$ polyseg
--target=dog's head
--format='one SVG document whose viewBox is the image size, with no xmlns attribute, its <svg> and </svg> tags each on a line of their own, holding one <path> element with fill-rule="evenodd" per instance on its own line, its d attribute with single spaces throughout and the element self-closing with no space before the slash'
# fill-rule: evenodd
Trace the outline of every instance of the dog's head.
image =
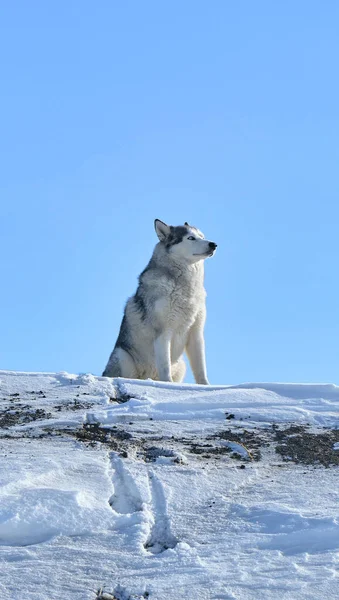
<svg viewBox="0 0 339 600">
<path fill-rule="evenodd" d="M 194 263 L 212 256 L 215 252 L 217 244 L 205 239 L 203 233 L 196 228 L 190 225 L 186 221 L 183 226 L 169 226 L 157 218 L 154 223 L 156 232 L 160 242 L 164 244 L 168 252 L 190 263 Z"/>
</svg>

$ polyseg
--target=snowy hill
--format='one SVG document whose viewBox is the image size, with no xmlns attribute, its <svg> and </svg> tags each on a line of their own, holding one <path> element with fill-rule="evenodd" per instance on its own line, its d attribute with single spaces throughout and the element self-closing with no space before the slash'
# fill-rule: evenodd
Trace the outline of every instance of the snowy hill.
<svg viewBox="0 0 339 600">
<path fill-rule="evenodd" d="M 308 600 L 337 599 L 339 594 L 339 387 L 332 385 L 260 384 L 208 387 L 103 378 L 83 375 L 0 372 L 0 441 L 2 458 L 0 468 L 0 596 L 2 600 L 113 600 L 227 600 Z"/>
</svg>

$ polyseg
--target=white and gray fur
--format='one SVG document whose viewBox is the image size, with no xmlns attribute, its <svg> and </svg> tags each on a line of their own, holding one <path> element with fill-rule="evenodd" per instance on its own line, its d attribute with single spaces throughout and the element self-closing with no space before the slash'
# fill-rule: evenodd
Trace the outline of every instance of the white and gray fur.
<svg viewBox="0 0 339 600">
<path fill-rule="evenodd" d="M 184 377 L 186 368 L 182 355 L 186 350 L 196 383 L 208 384 L 205 359 L 204 326 L 206 315 L 204 280 L 204 259 L 213 255 L 217 246 L 214 242 L 206 240 L 200 231 L 186 222 L 184 226 L 169 226 L 157 219 L 155 223 L 155 229 L 159 239 L 149 263 L 140 276 L 137 291 L 127 302 L 117 341 L 102 376 L 131 378 L 181 382 Z"/>
</svg>

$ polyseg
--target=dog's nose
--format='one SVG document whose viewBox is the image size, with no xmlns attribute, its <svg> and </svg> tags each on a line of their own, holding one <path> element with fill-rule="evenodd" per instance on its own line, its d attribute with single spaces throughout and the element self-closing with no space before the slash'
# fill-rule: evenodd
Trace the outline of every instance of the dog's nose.
<svg viewBox="0 0 339 600">
<path fill-rule="evenodd" d="M 214 250 L 217 248 L 217 244 L 213 242 L 209 242 L 209 247 Z"/>
</svg>

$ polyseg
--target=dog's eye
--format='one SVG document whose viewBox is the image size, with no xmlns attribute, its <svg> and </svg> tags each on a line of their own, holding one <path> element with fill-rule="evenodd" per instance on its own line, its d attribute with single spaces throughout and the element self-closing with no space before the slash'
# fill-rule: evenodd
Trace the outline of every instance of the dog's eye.
<svg viewBox="0 0 339 600">
<path fill-rule="evenodd" d="M 196 238 L 192 236 L 190 236 L 186 239 L 191 240 L 195 240 Z"/>
</svg>

